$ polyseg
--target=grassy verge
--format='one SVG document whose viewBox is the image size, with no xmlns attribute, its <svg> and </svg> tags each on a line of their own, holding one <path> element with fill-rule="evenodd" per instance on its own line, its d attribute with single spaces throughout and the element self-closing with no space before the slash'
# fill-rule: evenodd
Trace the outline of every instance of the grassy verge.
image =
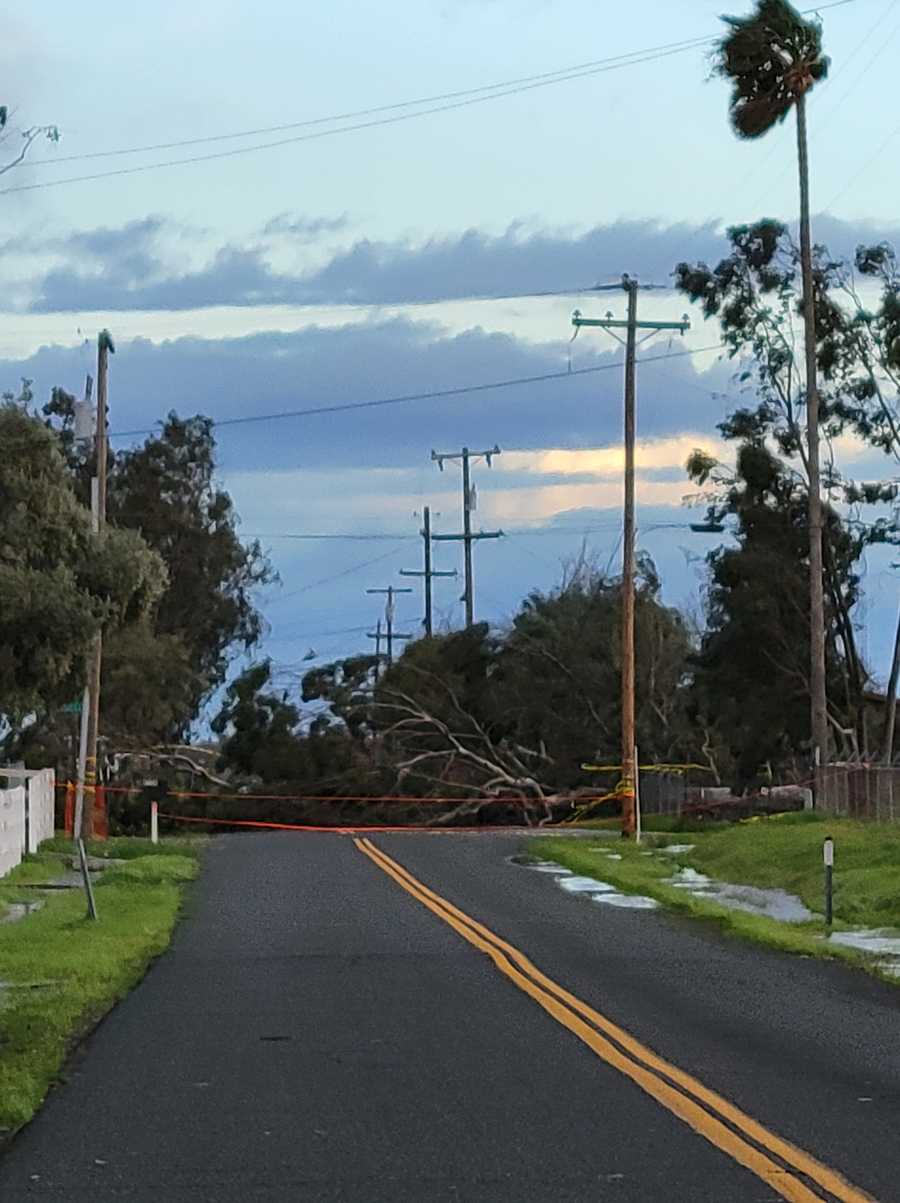
<svg viewBox="0 0 900 1203">
<path fill-rule="evenodd" d="M 0 880 L 0 915 L 2 915 L 3 903 L 27 898 L 25 888 L 46 883 L 60 876 L 65 868 L 58 855 L 41 853 L 28 857 Z"/>
<path fill-rule="evenodd" d="M 208 841 L 208 836 L 202 835 L 178 837 L 164 837 L 159 844 L 154 844 L 147 838 L 124 836 L 112 837 L 102 841 L 89 841 L 86 850 L 90 856 L 107 859 L 132 859 L 146 856 L 180 854 L 195 857 Z M 73 854 L 71 837 L 56 836 L 52 839 L 42 842 L 40 855 L 53 854 L 63 854 L 71 858 Z"/>
<path fill-rule="evenodd" d="M 178 914 L 185 883 L 197 874 L 198 841 L 173 841 L 154 846 L 143 840 L 96 844 L 91 853 L 126 858 L 128 863 L 107 869 L 94 887 L 100 919 L 96 924 L 86 919 L 83 893 L 73 889 L 46 896 L 44 908 L 18 922 L 0 925 L 0 1031 L 0 1130 L 14 1130 L 32 1117 L 57 1075 L 72 1044 L 139 981 L 149 964 L 167 945 Z M 53 854 L 55 841 L 48 841 L 49 852 L 30 858 L 3 882 L 3 900 L 38 897 L 35 891 L 20 888 L 59 874 L 61 860 Z M 70 852 L 71 843 L 61 842 L 58 851 Z"/>
<path fill-rule="evenodd" d="M 834 906 L 836 918 L 849 926 L 900 926 L 900 825 L 864 823 L 850 820 L 833 820 L 808 812 L 739 824 L 703 835 L 684 862 L 717 879 L 765 887 L 780 887 L 800 896 L 811 910 L 823 910 L 822 842 L 826 834 L 835 840 Z"/>
<path fill-rule="evenodd" d="M 900 831 L 846 821 L 826 823 L 817 816 L 797 815 L 725 827 L 689 836 L 694 850 L 678 856 L 645 857 L 646 845 L 640 849 L 625 844 L 562 838 L 528 841 L 527 852 L 556 861 L 577 873 L 609 882 L 624 892 L 648 895 L 675 911 L 712 922 L 725 932 L 795 954 L 832 957 L 871 967 L 871 960 L 857 951 L 824 943 L 825 924 L 820 918 L 805 924 L 788 924 L 728 908 L 666 884 L 677 866 L 690 866 L 721 881 L 767 887 L 779 887 L 798 894 L 813 911 L 822 907 L 822 840 L 826 832 L 835 838 L 835 926 L 863 925 L 878 926 L 900 925 Z M 622 860 L 609 860 L 602 852 L 619 852 Z M 669 843 L 668 839 L 655 839 L 655 844 Z"/>
</svg>

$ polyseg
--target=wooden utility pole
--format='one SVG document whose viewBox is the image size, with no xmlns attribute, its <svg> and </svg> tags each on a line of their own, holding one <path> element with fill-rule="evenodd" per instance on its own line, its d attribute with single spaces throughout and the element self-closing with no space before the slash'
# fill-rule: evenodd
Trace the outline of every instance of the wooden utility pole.
<svg viewBox="0 0 900 1203">
<path fill-rule="evenodd" d="M 414 591 L 410 588 L 397 588 L 391 585 L 386 588 L 370 588 L 365 591 L 369 594 L 386 594 L 385 617 L 387 656 L 386 657 L 388 668 L 393 664 L 393 644 L 395 640 L 408 640 L 415 637 L 410 634 L 402 634 L 394 631 L 395 605 L 394 599 L 397 594 L 408 594 Z M 375 633 L 369 633 L 368 637 L 376 639 L 376 646 L 380 649 L 381 631 L 380 620 Z M 380 652 L 375 653 L 380 656 Z"/>
<path fill-rule="evenodd" d="M 400 575 L 407 577 L 416 577 L 424 579 L 424 605 L 425 609 L 423 625 L 425 629 L 426 637 L 431 638 L 433 634 L 432 579 L 436 577 L 448 578 L 457 576 L 456 570 L 446 571 L 440 571 L 432 569 L 432 544 L 430 507 L 424 506 L 422 534 L 424 545 L 424 567 L 422 571 L 406 570 L 400 570 Z"/>
<path fill-rule="evenodd" d="M 86 744 L 81 785 L 84 798 L 79 835 L 84 839 L 89 839 L 93 832 L 93 814 L 98 780 L 97 763 L 102 662 L 102 631 L 97 632 L 89 665 L 87 691 L 89 701 L 86 730 Z M 108 330 L 102 330 L 98 337 L 96 444 L 97 475 L 92 487 L 92 509 L 95 536 L 99 543 L 103 538 L 106 516 L 108 449 L 108 355 L 116 350 Z"/>
<path fill-rule="evenodd" d="M 639 322 L 637 318 L 638 281 L 625 274 L 621 285 L 628 297 L 627 320 L 586 319 L 576 310 L 572 320 L 577 332 L 582 326 L 603 328 L 607 330 L 624 329 L 626 334 L 624 417 L 624 447 L 625 455 L 623 523 L 622 626 L 621 710 L 622 714 L 621 747 L 621 778 L 619 790 L 622 800 L 622 834 L 631 839 L 636 833 L 635 772 L 635 645 L 634 632 L 635 610 L 635 451 L 636 429 L 636 364 L 637 330 L 647 330 L 652 334 L 662 330 L 675 330 L 683 333 L 691 326 L 686 317 L 678 322 Z"/>
<path fill-rule="evenodd" d="M 623 793 L 623 833 L 629 838 L 636 835 L 636 799 L 634 749 L 635 743 L 635 641 L 634 637 L 635 601 L 635 474 L 637 283 L 629 279 L 625 285 L 628 297 L 625 376 L 624 429 L 625 464 L 624 469 L 622 618 L 622 771 Z"/>
<path fill-rule="evenodd" d="M 83 690 L 78 728 L 79 734 L 75 768 L 76 786 L 75 806 L 73 826 L 73 839 L 77 842 L 82 832 L 83 822 L 84 793 L 90 707 L 90 692 L 88 683 L 91 673 L 94 651 L 93 647 L 86 663 L 86 682 Z M 96 443 L 96 422 L 91 413 L 93 382 L 91 375 L 87 373 L 83 401 L 76 408 L 75 437 L 89 447 Z M 96 537 L 98 530 L 97 495 L 93 476 L 90 483 L 91 526 L 92 534 Z"/>
<path fill-rule="evenodd" d="M 431 457 L 442 472 L 445 461 L 461 460 L 462 466 L 463 506 L 463 532 L 459 534 L 433 535 L 434 541 L 462 541 L 464 545 L 464 561 L 465 581 L 463 599 L 465 606 L 465 623 L 467 627 L 474 624 L 474 600 L 472 544 L 478 540 L 502 538 L 503 531 L 471 533 L 471 514 L 476 507 L 476 494 L 470 478 L 470 459 L 484 459 L 490 468 L 493 457 L 502 453 L 496 444 L 492 449 L 473 453 L 467 446 L 457 453 L 438 453 L 432 450 Z"/>
<path fill-rule="evenodd" d="M 373 635 L 369 635 L 370 638 L 374 637 L 376 642 L 375 680 L 378 681 L 381 658 L 381 651 L 382 629 L 381 619 L 379 618 L 376 625 L 376 630 Z"/>
</svg>

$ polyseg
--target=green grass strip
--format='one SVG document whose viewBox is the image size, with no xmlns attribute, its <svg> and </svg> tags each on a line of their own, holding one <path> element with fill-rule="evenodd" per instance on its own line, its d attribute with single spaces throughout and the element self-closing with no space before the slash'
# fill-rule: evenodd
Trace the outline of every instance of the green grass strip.
<svg viewBox="0 0 900 1203">
<path fill-rule="evenodd" d="M 790 924 L 726 907 L 667 883 L 679 866 L 692 867 L 722 882 L 782 889 L 799 894 L 811 909 L 822 910 L 822 840 L 827 831 L 836 840 L 836 928 L 859 924 L 878 926 L 900 923 L 900 897 L 892 850 L 898 833 L 850 821 L 826 824 L 814 817 L 792 816 L 789 822 L 782 819 L 746 823 L 685 837 L 683 842 L 697 844 L 689 854 L 645 856 L 651 845 L 660 846 L 683 839 L 652 837 L 639 848 L 624 841 L 571 839 L 556 836 L 528 841 L 525 850 L 530 856 L 554 861 L 579 874 L 607 882 L 623 892 L 654 898 L 670 910 L 712 923 L 721 931 L 793 954 L 837 959 L 861 966 L 897 985 L 897 979 L 881 973 L 870 956 L 826 941 L 824 919 L 818 918 L 804 924 Z M 610 860 L 604 853 L 618 853 L 622 860 Z"/>
<path fill-rule="evenodd" d="M 0 1130 L 13 1131 L 31 1118 L 55 1080 L 74 1042 L 87 1031 L 142 978 L 151 960 L 166 948 L 178 915 L 185 885 L 198 871 L 199 842 L 164 842 L 156 847 L 140 840 L 116 841 L 91 846 L 91 853 L 128 859 L 125 865 L 110 867 L 95 885 L 99 922 L 87 920 L 82 890 L 68 890 L 46 895 L 22 885 L 58 876 L 71 869 L 66 860 L 42 851 L 4 879 L 1 900 L 44 898 L 44 908 L 15 923 L 0 923 Z M 57 847 L 71 855 L 71 842 L 61 841 Z M 43 845 L 53 851 L 56 840 Z"/>
</svg>

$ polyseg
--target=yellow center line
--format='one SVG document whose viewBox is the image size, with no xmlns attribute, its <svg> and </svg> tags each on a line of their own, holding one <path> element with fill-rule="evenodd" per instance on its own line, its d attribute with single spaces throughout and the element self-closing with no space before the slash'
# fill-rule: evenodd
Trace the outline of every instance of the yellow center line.
<svg viewBox="0 0 900 1203">
<path fill-rule="evenodd" d="M 723 1119 L 843 1203 L 872 1203 L 872 1197 L 846 1181 L 840 1174 L 772 1132 L 692 1076 L 665 1061 L 625 1031 L 541 972 L 525 955 L 418 880 L 405 867 L 364 838 L 356 838 L 355 845 L 408 892 L 456 930 L 463 937 L 490 957 L 497 968 L 605 1061 L 622 1072 L 701 1135 L 764 1180 L 785 1199 L 805 1203 L 822 1198 L 719 1121 Z M 611 1044 L 600 1033 L 605 1033 L 621 1047 Z"/>
</svg>

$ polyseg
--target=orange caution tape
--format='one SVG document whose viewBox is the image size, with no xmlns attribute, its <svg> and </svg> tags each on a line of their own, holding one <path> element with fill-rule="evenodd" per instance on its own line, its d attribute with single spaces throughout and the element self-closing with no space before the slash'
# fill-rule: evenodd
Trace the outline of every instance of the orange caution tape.
<svg viewBox="0 0 900 1203">
<path fill-rule="evenodd" d="M 460 832 L 497 831 L 509 831 L 515 829 L 508 825 L 482 825 L 466 827 L 430 828 L 411 825 L 399 826 L 377 825 L 336 825 L 330 826 L 294 824 L 262 821 L 204 818 L 185 816 L 159 811 L 159 817 L 187 823 L 202 823 L 229 826 L 346 834 L 358 832 L 398 832 L 414 830 L 431 832 L 435 834 Z"/>
</svg>

